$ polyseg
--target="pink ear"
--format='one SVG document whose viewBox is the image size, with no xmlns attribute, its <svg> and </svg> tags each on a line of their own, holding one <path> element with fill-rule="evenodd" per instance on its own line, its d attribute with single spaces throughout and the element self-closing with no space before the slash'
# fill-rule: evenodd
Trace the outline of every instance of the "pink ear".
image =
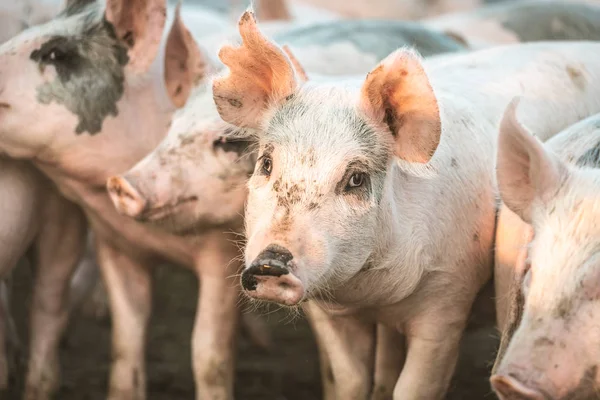
<svg viewBox="0 0 600 400">
<path fill-rule="evenodd" d="M 284 45 L 283 44 L 282 49 L 288 57 L 293 66 L 297 76 L 298 77 L 300 81 L 304 82 L 308 81 L 308 77 L 306 72 L 305 70 L 302 66 L 297 58 L 296 58 L 288 45 Z"/>
<path fill-rule="evenodd" d="M 546 151 L 540 141 L 528 132 L 517 120 L 516 111 L 520 98 L 514 98 L 506 109 L 500 128 L 498 147 L 497 172 L 497 179 L 502 199 L 508 207 L 526 222 L 531 223 L 531 215 L 532 205 L 536 199 L 546 202 L 554 195 L 560 186 L 562 178 L 567 174 L 567 168 L 554 154 Z"/>
<path fill-rule="evenodd" d="M 193 86 L 200 82 L 200 80 L 206 77 L 209 72 L 210 66 L 205 57 L 200 50 L 196 42 L 183 22 L 180 13 L 181 3 L 178 3 L 176 10 L 176 16 L 167 39 L 165 54 L 165 80 L 168 93 L 176 107 L 182 107 L 185 103 Z"/>
<path fill-rule="evenodd" d="M 414 52 L 406 50 L 398 50 L 390 55 L 369 73 L 362 88 L 361 99 L 361 106 L 365 112 L 377 122 L 384 124 L 394 138 L 394 152 L 397 157 L 409 162 L 426 163 L 430 160 L 438 146 L 441 134 L 441 122 L 436 98 L 419 58 Z"/>
<path fill-rule="evenodd" d="M 284 100 L 293 94 L 297 88 L 297 82 L 292 65 L 281 49 L 262 35 L 258 29 L 253 12 L 246 11 L 242 16 L 239 22 L 239 29 L 242 39 L 242 45 L 238 47 L 226 46 L 221 49 L 219 55 L 221 60 L 230 70 L 229 74 L 214 80 L 213 85 L 213 96 L 220 115 L 223 120 L 237 126 L 259 128 L 267 108 Z"/>
<path fill-rule="evenodd" d="M 147 71 L 158 53 L 166 18 L 166 0 L 106 0 L 106 18 L 114 27 L 117 35 L 129 49 L 129 61 L 128 66 L 136 72 L 143 72 Z"/>
</svg>

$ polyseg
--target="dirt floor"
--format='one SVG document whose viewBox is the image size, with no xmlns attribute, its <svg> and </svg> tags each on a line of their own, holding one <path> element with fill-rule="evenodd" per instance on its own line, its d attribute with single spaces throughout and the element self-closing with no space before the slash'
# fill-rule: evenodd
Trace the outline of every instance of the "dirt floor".
<svg viewBox="0 0 600 400">
<path fill-rule="evenodd" d="M 321 398 L 317 353 L 315 344 L 306 320 L 297 318 L 291 323 L 288 313 L 278 312 L 264 317 L 271 329 L 275 350 L 265 351 L 240 338 L 236 382 L 236 400 L 316 400 Z M 155 281 L 154 314 L 150 325 L 149 342 L 147 347 L 148 379 L 148 400 L 194 399 L 194 387 L 190 364 L 190 340 L 196 304 L 197 282 L 192 274 L 179 268 L 160 267 L 156 269 Z M 75 315 L 61 350 L 63 382 L 57 400 L 98 400 L 105 399 L 109 362 L 110 321 Z M 497 341 L 493 327 L 488 323 L 493 320 L 493 309 L 487 306 L 479 310 L 464 339 L 459 366 L 448 400 L 494 399 L 487 380 Z M 25 340 L 31 278 L 29 268 L 19 268 L 14 288 L 13 311 L 18 323 L 21 335 Z M 8 395 L 0 396 L 4 400 L 21 399 L 22 379 L 17 379 Z M 17 377 L 23 377 L 22 368 Z"/>
</svg>

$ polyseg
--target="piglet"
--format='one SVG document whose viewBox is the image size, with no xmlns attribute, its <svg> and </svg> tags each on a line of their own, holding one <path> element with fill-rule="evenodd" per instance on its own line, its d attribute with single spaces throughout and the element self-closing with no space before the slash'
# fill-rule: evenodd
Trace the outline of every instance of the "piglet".
<svg viewBox="0 0 600 400">
<path fill-rule="evenodd" d="M 249 193 L 246 211 L 246 264 L 240 280 L 244 291 L 252 298 L 294 307 L 313 299 L 327 314 L 354 316 L 354 323 L 331 327 L 330 332 L 354 332 L 349 341 L 332 340 L 329 354 L 337 381 L 340 371 L 365 371 L 368 358 L 360 360 L 372 339 L 366 324 L 375 320 L 406 337 L 406 360 L 393 392 L 394 399 L 440 399 L 445 395 L 456 361 L 458 346 L 475 295 L 490 276 L 496 204 L 494 170 L 497 127 L 507 103 L 518 94 L 546 103 L 540 123 L 561 130 L 582 116 L 600 111 L 600 76 L 592 72 L 600 68 L 599 43 L 548 43 L 508 46 L 424 63 L 414 51 L 403 49 L 394 52 L 369 73 L 365 80 L 341 84 L 304 82 L 283 51 L 259 32 L 251 12 L 246 12 L 238 23 L 243 45 L 222 47 L 220 57 L 230 72 L 213 80 L 213 96 L 221 118 L 258 140 L 257 163 L 248 184 Z M 339 399 L 367 399 L 369 386 L 349 379 Z"/>
<path fill-rule="evenodd" d="M 507 108 L 500 131 L 497 173 L 498 182 L 503 203 L 497 236 L 496 275 L 497 298 L 502 332 L 502 346 L 498 355 L 491 380 L 493 388 L 501 399 L 552 399 L 598 399 L 600 346 L 599 324 L 600 314 L 600 229 L 598 225 L 600 218 L 600 113 L 570 127 L 543 144 L 517 119 L 517 99 Z"/>
</svg>

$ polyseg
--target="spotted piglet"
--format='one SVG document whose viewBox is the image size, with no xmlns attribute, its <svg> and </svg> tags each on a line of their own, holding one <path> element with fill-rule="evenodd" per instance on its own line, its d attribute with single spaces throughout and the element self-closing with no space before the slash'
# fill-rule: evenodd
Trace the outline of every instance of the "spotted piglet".
<svg viewBox="0 0 600 400">
<path fill-rule="evenodd" d="M 337 342 L 335 332 L 350 328 L 332 325 L 329 346 L 335 380 L 347 366 L 357 364 L 357 349 L 368 345 L 368 330 L 359 328 L 375 320 L 406 336 L 405 363 L 394 390 L 393 399 L 443 399 L 454 369 L 460 339 L 474 298 L 490 275 L 496 203 L 494 171 L 497 125 L 509 101 L 518 94 L 545 101 L 547 117 L 537 123 L 560 129 L 600 109 L 600 77 L 592 72 L 600 65 L 600 45 L 582 42 L 517 45 L 425 62 L 413 51 L 403 49 L 391 54 L 363 80 L 342 84 L 302 82 L 284 52 L 260 33 L 250 12 L 246 12 L 239 22 L 242 46 L 221 48 L 220 58 L 230 71 L 213 81 L 214 99 L 222 119 L 239 127 L 254 128 L 259 148 L 254 172 L 248 183 L 249 193 L 246 211 L 246 264 L 240 282 L 250 297 L 294 307 L 311 298 L 329 315 L 355 315 L 352 341 Z M 350 380 L 337 398 L 364 399 L 370 394 Z"/>
<path fill-rule="evenodd" d="M 517 119 L 517 100 L 508 107 L 501 129 L 498 153 L 498 181 L 504 206 L 499 218 L 496 272 L 497 286 L 503 289 L 498 294 L 498 301 L 505 302 L 498 309 L 502 314 L 503 345 L 496 361 L 492 385 L 501 399 L 553 400 L 564 399 L 582 400 L 598 398 L 600 345 L 600 252 L 600 115 L 595 115 L 572 126 L 542 145 Z"/>
</svg>

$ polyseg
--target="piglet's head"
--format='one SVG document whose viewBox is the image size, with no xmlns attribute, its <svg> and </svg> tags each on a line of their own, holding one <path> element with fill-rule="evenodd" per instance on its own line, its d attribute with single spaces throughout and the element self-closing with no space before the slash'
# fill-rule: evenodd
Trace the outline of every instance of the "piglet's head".
<svg viewBox="0 0 600 400">
<path fill-rule="evenodd" d="M 535 234 L 528 250 L 527 268 L 515 267 L 526 272 L 513 296 L 511 308 L 516 307 L 516 328 L 503 334 L 513 335 L 502 339 L 509 345 L 497 361 L 491 383 L 501 399 L 588 399 L 597 398 L 600 381 L 600 236 L 600 133 L 597 120 L 576 125 L 552 140 L 561 140 L 567 153 L 579 154 L 579 161 L 573 165 L 566 164 L 532 135 L 516 119 L 516 100 L 509 105 L 501 125 L 498 155 L 497 176 L 502 198 L 507 207 L 532 226 Z M 592 163 L 581 167 L 591 159 Z"/>
<path fill-rule="evenodd" d="M 123 133 L 134 127 L 145 133 L 159 126 L 163 129 L 171 115 L 173 104 L 182 105 L 193 79 L 180 71 L 182 64 L 189 73 L 188 55 L 180 44 L 186 41 L 187 37 L 174 38 L 166 49 L 170 62 L 164 66 L 168 94 L 164 90 L 163 78 L 154 73 L 153 63 L 158 54 L 166 17 L 166 0 L 71 0 L 64 11 L 53 20 L 43 25 L 30 28 L 0 47 L 0 148 L 15 157 L 45 156 L 54 163 L 60 163 L 60 158 L 80 153 L 81 148 L 101 150 L 115 141 L 117 132 L 122 143 L 111 150 L 112 159 L 120 158 L 114 152 L 116 147 L 125 154 L 139 147 L 139 136 L 133 133 Z M 106 131 L 115 135 L 108 141 Z M 171 34 L 184 34 L 175 28 Z"/>
<path fill-rule="evenodd" d="M 213 82 L 213 95 L 219 113 L 225 121 L 243 128 L 253 128 L 258 141 L 257 161 L 249 185 L 249 197 L 246 210 L 247 239 L 246 268 L 242 277 L 243 287 L 250 296 L 287 305 L 295 305 L 304 299 L 340 288 L 379 256 L 376 249 L 377 236 L 387 231 L 381 227 L 392 194 L 389 190 L 398 159 L 405 163 L 427 163 L 434 153 L 441 134 L 440 118 L 436 100 L 418 56 L 411 51 L 401 50 L 391 55 L 369 74 L 360 91 L 327 85 L 317 86 L 302 80 L 301 67 L 280 48 L 262 35 L 251 12 L 246 12 L 240 20 L 241 46 L 222 48 L 220 56 L 230 73 Z"/>
</svg>

